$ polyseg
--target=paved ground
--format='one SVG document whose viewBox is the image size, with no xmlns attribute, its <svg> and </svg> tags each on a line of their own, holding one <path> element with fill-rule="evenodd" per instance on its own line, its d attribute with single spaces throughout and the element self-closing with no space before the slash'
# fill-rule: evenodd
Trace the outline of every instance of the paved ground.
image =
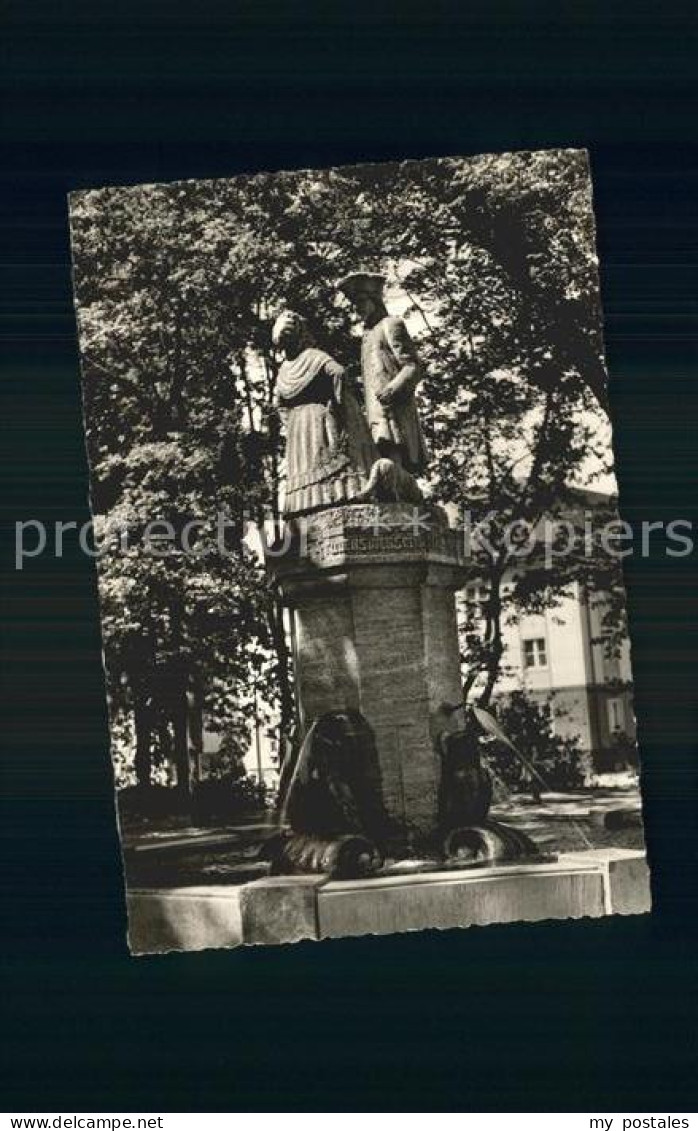
<svg viewBox="0 0 698 1131">
<path fill-rule="evenodd" d="M 553 852 L 574 851 L 590 847 L 597 848 L 605 847 L 644 848 L 643 833 L 639 822 L 640 800 L 636 784 L 626 783 L 620 786 L 562 794 L 556 793 L 544 794 L 540 803 L 519 794 L 493 807 L 491 816 L 527 832 L 542 849 Z M 626 826 L 611 828 L 605 827 L 606 819 L 611 824 Z"/>
<path fill-rule="evenodd" d="M 188 825 L 185 818 L 170 818 L 152 822 L 140 820 L 123 824 L 123 837 L 125 864 L 129 887 L 167 887 L 201 883 L 240 884 L 267 874 L 267 865 L 256 860 L 259 848 L 274 826 L 271 815 L 261 814 L 225 826 L 201 828 Z M 528 832 L 544 852 L 552 853 L 606 847 L 643 848 L 642 830 L 638 822 L 639 796 L 634 782 L 626 781 L 619 785 L 577 792 L 544 794 L 540 803 L 519 794 L 493 807 L 492 817 Z M 608 814 L 620 814 L 613 823 L 626 827 L 605 828 Z"/>
<path fill-rule="evenodd" d="M 129 887 L 159 886 L 166 887 L 210 882 L 240 884 L 267 874 L 268 867 L 257 859 L 260 847 L 274 829 L 272 814 L 262 813 L 253 817 L 241 818 L 233 824 L 211 827 L 198 827 L 188 824 L 185 818 L 177 817 L 154 821 L 140 820 L 122 828 L 125 868 Z"/>
</svg>

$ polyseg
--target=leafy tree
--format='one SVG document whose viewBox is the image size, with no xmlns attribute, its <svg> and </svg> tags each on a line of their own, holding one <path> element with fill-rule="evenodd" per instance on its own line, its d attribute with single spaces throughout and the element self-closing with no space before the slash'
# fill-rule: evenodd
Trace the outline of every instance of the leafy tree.
<svg viewBox="0 0 698 1131">
<path fill-rule="evenodd" d="M 584 788 L 590 767 L 582 756 L 577 738 L 555 736 L 549 710 L 529 699 L 522 692 L 514 692 L 498 707 L 497 718 L 502 730 L 524 754 L 533 772 L 514 753 L 512 749 L 501 742 L 490 743 L 486 748 L 485 762 L 496 782 L 513 792 L 529 792 L 538 801 L 543 791 L 561 791 Z"/>
<path fill-rule="evenodd" d="M 116 538 L 100 562 L 106 666 L 115 709 L 127 702 L 135 717 L 137 779 L 143 784 L 150 782 L 152 754 L 165 750 L 177 765 L 178 785 L 190 790 L 189 707 L 200 711 L 216 677 L 237 688 L 236 702 L 229 695 L 220 725 L 239 715 L 255 662 L 269 703 L 291 698 L 280 611 L 265 583 L 261 564 L 245 545 L 245 519 L 271 497 L 275 449 L 262 419 L 246 419 L 238 385 L 247 375 L 243 364 L 236 370 L 231 357 L 236 345 L 242 358 L 248 342 L 230 330 L 250 313 L 240 307 L 249 297 L 238 284 L 232 288 L 214 258 L 222 234 L 215 206 L 197 208 L 195 185 L 178 189 L 150 188 L 81 194 L 72 214 L 83 365 L 88 449 L 91 461 L 93 510 L 108 515 L 107 528 Z M 147 535 L 154 522 L 167 522 L 177 537 L 157 553 Z M 178 539 L 194 521 L 201 552 L 183 553 Z M 274 640 L 277 668 L 287 672 L 286 682 L 272 678 L 268 657 Z M 224 541 L 220 535 L 219 515 L 227 519 Z M 260 475 L 265 459 L 273 468 Z"/>
</svg>

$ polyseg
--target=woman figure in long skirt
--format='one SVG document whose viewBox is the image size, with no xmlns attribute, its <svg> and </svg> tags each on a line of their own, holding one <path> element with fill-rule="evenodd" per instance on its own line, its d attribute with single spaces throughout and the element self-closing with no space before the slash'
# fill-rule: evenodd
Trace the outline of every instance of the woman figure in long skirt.
<svg viewBox="0 0 698 1131">
<path fill-rule="evenodd" d="M 293 311 L 284 311 L 275 322 L 272 333 L 273 343 L 285 353 L 277 380 L 277 400 L 286 422 L 286 490 L 283 512 L 286 517 L 301 515 L 360 499 L 365 493 L 372 467 L 378 455 L 345 369 L 327 353 L 315 346 L 304 319 Z"/>
</svg>

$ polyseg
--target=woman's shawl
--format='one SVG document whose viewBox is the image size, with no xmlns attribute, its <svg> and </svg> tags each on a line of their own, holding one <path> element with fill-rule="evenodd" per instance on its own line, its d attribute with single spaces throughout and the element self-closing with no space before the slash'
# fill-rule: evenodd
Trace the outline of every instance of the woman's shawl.
<svg viewBox="0 0 698 1131">
<path fill-rule="evenodd" d="M 314 347 L 304 349 L 295 359 L 284 361 L 279 369 L 276 386 L 277 395 L 282 403 L 295 400 L 318 375 L 325 371 L 329 373 L 333 380 L 335 399 L 339 399 L 339 382 L 343 373 L 342 367 L 325 352 Z"/>
</svg>

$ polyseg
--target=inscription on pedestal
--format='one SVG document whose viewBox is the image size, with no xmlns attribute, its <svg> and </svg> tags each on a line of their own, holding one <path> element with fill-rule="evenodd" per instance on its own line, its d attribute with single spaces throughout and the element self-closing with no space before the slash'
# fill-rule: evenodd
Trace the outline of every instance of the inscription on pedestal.
<svg viewBox="0 0 698 1131">
<path fill-rule="evenodd" d="M 400 504 L 376 504 L 369 506 L 355 505 L 324 512 L 308 520 L 299 540 L 299 547 L 296 551 L 298 563 L 305 561 L 323 567 L 367 560 L 391 560 L 397 557 L 409 561 L 433 560 L 463 565 L 463 554 L 458 533 L 446 527 L 442 516 L 437 512 L 432 513 Z"/>
</svg>

